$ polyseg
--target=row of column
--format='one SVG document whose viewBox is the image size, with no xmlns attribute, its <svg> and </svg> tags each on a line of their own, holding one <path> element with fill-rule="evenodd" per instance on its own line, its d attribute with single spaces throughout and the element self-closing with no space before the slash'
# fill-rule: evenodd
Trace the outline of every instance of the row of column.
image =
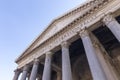
<svg viewBox="0 0 120 80">
<path fill-rule="evenodd" d="M 88 61 L 89 65 L 93 78 L 93 80 L 117 80 L 116 76 L 113 75 L 113 72 L 109 72 L 111 71 L 105 62 L 104 58 L 99 58 L 101 57 L 96 55 L 99 53 L 102 54 L 102 53 L 98 48 L 98 52 L 96 52 L 96 50 L 93 45 L 89 35 L 89 33 L 86 29 L 82 29 L 79 34 L 83 43 L 85 51 Z M 69 50 L 69 46 L 70 44 L 66 41 L 65 41 L 61 43 L 62 55 L 62 80 L 73 80 L 72 77 L 71 66 L 70 61 Z M 103 21 L 106 25 L 111 31 L 118 40 L 119 42 L 120 40 L 120 24 L 110 15 L 108 15 L 104 17 Z M 51 66 L 52 54 L 54 53 L 49 52 L 47 53 L 46 54 L 44 69 L 42 79 L 43 80 L 51 80 Z M 30 77 L 30 80 L 36 80 L 37 73 L 39 64 L 39 60 L 37 59 L 35 59 L 32 70 Z M 26 65 L 23 70 L 22 73 L 21 80 L 26 80 L 27 74 L 29 69 L 29 65 Z M 16 69 L 14 79 L 12 80 L 18 80 L 18 75 L 19 77 L 20 72 L 21 71 L 17 70 Z M 108 68 L 107 69 L 105 72 L 104 67 Z"/>
<path fill-rule="evenodd" d="M 111 31 L 120 43 L 120 25 L 116 19 L 110 14 L 109 14 L 105 16 L 102 21 L 103 21 L 103 22 Z"/>
</svg>

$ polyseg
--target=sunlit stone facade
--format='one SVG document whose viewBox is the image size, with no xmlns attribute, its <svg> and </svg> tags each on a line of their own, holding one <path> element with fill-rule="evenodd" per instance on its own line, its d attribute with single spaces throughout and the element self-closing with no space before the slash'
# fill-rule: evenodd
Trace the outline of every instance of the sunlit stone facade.
<svg viewBox="0 0 120 80">
<path fill-rule="evenodd" d="M 120 80 L 120 0 L 91 0 L 63 15 L 54 20 L 53 21 L 31 45 L 16 59 L 16 64 L 17 62 L 18 66 L 15 70 L 15 74 L 13 80 L 19 80 L 17 79 L 24 80 Z"/>
</svg>

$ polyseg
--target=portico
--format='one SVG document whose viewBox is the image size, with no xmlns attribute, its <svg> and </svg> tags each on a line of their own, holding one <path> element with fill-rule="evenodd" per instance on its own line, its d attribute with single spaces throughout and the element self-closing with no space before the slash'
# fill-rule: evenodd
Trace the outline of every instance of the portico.
<svg viewBox="0 0 120 80">
<path fill-rule="evenodd" d="M 43 32 L 20 57 L 15 61 L 18 65 L 17 69 L 15 70 L 15 74 L 13 80 L 18 80 L 19 77 L 22 80 L 26 80 L 27 78 L 30 80 L 119 80 L 120 70 L 119 71 L 120 65 L 119 59 L 120 53 L 119 55 L 120 47 L 120 17 L 120 12 L 120 4 L 119 6 L 120 1 L 118 0 L 94 0 L 87 3 L 86 3 L 78 8 L 67 14 L 66 14 L 54 22 Z M 59 28 L 56 33 L 54 32 L 50 34 L 46 34 L 52 32 L 51 30 L 53 30 L 55 26 L 53 24 L 61 23 L 61 26 L 63 26 L 62 23 L 63 19 L 66 20 L 65 26 L 61 29 Z M 78 17 L 73 20 L 72 20 L 75 14 L 76 15 L 81 13 L 81 12 L 85 15 L 78 15 Z M 67 21 L 71 17 L 71 22 Z M 97 5 L 92 6 L 93 3 Z M 18 76 L 21 74 L 21 77 Z"/>
</svg>

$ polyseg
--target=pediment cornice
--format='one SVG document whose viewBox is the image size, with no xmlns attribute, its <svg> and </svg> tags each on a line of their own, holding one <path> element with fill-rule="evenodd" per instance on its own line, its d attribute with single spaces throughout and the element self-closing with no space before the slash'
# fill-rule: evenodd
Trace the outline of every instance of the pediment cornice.
<svg viewBox="0 0 120 80">
<path fill-rule="evenodd" d="M 95 13 L 93 12 L 95 11 L 101 7 L 102 7 L 102 5 L 112 0 L 90 0 L 89 2 L 82 5 L 83 6 L 78 7 L 64 15 L 52 21 L 52 22 L 42 33 L 38 38 L 34 41 L 33 42 L 23 53 L 23 54 L 18 57 L 16 61 L 17 62 L 27 55 L 31 53 L 30 52 L 34 50 L 42 45 L 44 45 L 46 43 L 52 38 L 56 35 L 58 35 L 61 31 L 70 26 L 73 26 L 77 24 L 83 20 L 91 14 Z M 49 37 L 50 38 L 46 40 L 39 44 L 38 46 L 34 47 L 36 44 L 44 35 L 45 34 L 54 26 L 52 25 L 55 25 L 61 20 L 68 18 L 70 16 L 74 15 L 76 13 L 80 12 L 85 9 L 89 7 L 92 6 L 88 11 L 76 18 L 71 22 L 68 24 L 63 28 L 53 35 Z M 82 24 L 80 25 L 85 25 L 87 22 Z"/>
</svg>

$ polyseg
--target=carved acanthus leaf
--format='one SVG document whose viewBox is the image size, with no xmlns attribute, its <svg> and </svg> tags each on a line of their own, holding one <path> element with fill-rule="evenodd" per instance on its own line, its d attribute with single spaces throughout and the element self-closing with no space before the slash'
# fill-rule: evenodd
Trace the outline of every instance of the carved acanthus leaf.
<svg viewBox="0 0 120 80">
<path fill-rule="evenodd" d="M 103 19 L 102 21 L 107 25 L 108 24 L 112 21 L 115 21 L 115 19 L 111 14 L 107 14 Z"/>
</svg>

